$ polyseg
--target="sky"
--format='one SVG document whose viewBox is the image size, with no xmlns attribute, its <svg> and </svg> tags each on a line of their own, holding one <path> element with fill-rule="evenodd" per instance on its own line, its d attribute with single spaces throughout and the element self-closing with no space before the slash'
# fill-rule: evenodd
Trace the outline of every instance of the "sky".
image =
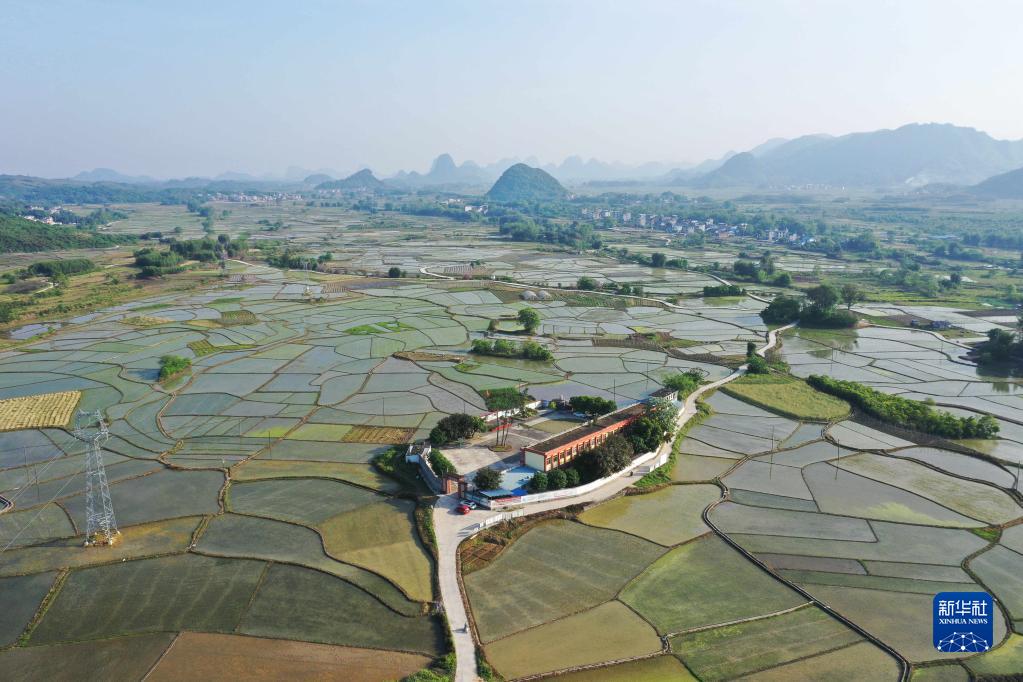
<svg viewBox="0 0 1023 682">
<path fill-rule="evenodd" d="M 891 128 L 912 122 L 948 122 L 980 129 L 999 139 L 1023 139 L 1023 3 L 1013 0 L 945 1 L 621 0 L 336 1 L 130 0 L 4 0 L 0 8 L 4 36 L 0 49 L 0 172 L 63 178 L 98 166 L 157 177 L 212 176 L 228 170 L 281 176 L 288 166 L 349 172 L 367 166 L 383 177 L 400 169 L 425 170 L 440 152 L 486 164 L 507 157 L 536 157 L 547 163 L 572 155 L 609 161 L 693 163 L 753 147 L 770 138 Z"/>
</svg>

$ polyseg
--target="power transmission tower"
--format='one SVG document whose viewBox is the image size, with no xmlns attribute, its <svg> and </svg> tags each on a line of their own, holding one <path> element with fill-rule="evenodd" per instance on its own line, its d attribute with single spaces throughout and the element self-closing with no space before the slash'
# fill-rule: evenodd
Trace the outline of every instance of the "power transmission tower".
<svg viewBox="0 0 1023 682">
<path fill-rule="evenodd" d="M 109 432 L 99 410 L 91 413 L 80 410 L 77 414 L 74 435 L 87 444 L 86 461 L 86 525 L 85 546 L 112 545 L 120 535 L 116 524 L 103 459 L 102 446 L 109 438 Z"/>
</svg>

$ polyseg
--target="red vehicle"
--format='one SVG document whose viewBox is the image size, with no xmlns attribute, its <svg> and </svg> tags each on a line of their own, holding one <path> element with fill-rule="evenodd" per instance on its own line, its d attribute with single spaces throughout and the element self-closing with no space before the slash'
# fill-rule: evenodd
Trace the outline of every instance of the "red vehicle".
<svg viewBox="0 0 1023 682">
<path fill-rule="evenodd" d="M 466 515 L 470 513 L 471 509 L 469 505 L 464 503 L 459 505 L 456 509 L 457 512 L 462 515 Z"/>
</svg>

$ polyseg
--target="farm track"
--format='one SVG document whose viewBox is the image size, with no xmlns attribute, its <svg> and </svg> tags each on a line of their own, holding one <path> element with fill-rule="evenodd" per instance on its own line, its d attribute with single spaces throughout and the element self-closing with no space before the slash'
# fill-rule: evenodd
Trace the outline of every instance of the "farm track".
<svg viewBox="0 0 1023 682">
<path fill-rule="evenodd" d="M 454 678 L 455 682 L 470 682 L 479 679 L 476 654 L 478 645 L 474 628 L 470 626 L 468 601 L 462 585 L 458 560 L 458 548 L 461 542 L 482 530 L 479 523 L 491 515 L 489 510 L 476 510 L 467 515 L 459 515 L 455 510 L 459 503 L 458 493 L 441 496 L 433 512 L 438 552 L 438 574 L 441 591 L 441 598 L 448 620 L 448 625 L 455 649 L 457 662 Z M 633 483 L 632 477 L 620 477 L 587 494 L 529 505 L 529 515 L 554 510 L 577 504 L 601 502 L 617 495 Z M 678 417 L 677 427 L 681 427 L 697 413 L 696 403 L 698 398 L 747 373 L 744 365 L 722 379 L 700 387 L 687 397 Z M 768 342 L 756 352 L 762 356 L 777 345 L 779 334 L 795 325 L 791 324 L 768 332 Z M 673 441 L 662 445 L 659 453 L 670 451 Z"/>
</svg>

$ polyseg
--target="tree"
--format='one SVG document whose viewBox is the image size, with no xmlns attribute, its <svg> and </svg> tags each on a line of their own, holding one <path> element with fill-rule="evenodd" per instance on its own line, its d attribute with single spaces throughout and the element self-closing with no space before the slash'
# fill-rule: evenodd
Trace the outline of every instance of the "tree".
<svg viewBox="0 0 1023 682">
<path fill-rule="evenodd" d="M 650 400 L 650 405 L 646 417 L 654 421 L 662 435 L 662 440 L 667 437 L 673 434 L 677 424 L 677 419 L 680 408 L 672 401 L 662 398 L 654 398 Z"/>
<path fill-rule="evenodd" d="M 172 355 L 166 355 L 161 357 L 159 361 L 160 365 L 159 379 L 164 380 L 172 377 L 190 368 L 191 362 L 188 358 Z"/>
<path fill-rule="evenodd" d="M 574 396 L 570 398 L 569 403 L 573 411 L 580 412 L 592 418 L 606 414 L 614 411 L 618 407 L 614 401 L 596 396 Z"/>
<path fill-rule="evenodd" d="M 537 471 L 530 480 L 527 486 L 527 490 L 532 494 L 544 492 L 548 489 L 548 478 L 547 474 L 541 471 Z"/>
<path fill-rule="evenodd" d="M 628 430 L 628 438 L 634 452 L 644 453 L 653 451 L 660 445 L 662 432 L 656 422 L 648 417 L 644 416 L 636 420 L 629 425 Z"/>
<path fill-rule="evenodd" d="M 687 396 L 698 387 L 703 378 L 703 374 L 697 370 L 689 370 L 685 372 L 671 375 L 665 378 L 662 383 L 666 387 L 678 391 L 680 398 Z"/>
<path fill-rule="evenodd" d="M 538 327 L 541 321 L 539 314 L 534 309 L 526 307 L 519 310 L 517 316 L 518 321 L 525 329 L 528 334 L 533 334 Z"/>
<path fill-rule="evenodd" d="M 756 343 L 752 341 L 748 341 L 746 347 L 746 355 L 747 359 L 751 357 L 756 354 Z"/>
<path fill-rule="evenodd" d="M 587 276 L 579 277 L 577 284 L 577 288 L 581 290 L 588 290 L 590 291 L 598 289 L 596 280 L 592 278 Z"/>
<path fill-rule="evenodd" d="M 794 321 L 798 319 L 800 314 L 800 302 L 797 298 L 785 295 L 780 295 L 771 301 L 771 302 L 760 314 L 765 323 L 772 324 L 786 324 Z"/>
<path fill-rule="evenodd" d="M 663 268 L 667 260 L 665 254 L 660 252 L 655 252 L 651 254 L 651 266 L 655 268 Z"/>
<path fill-rule="evenodd" d="M 862 300 L 863 295 L 859 287 L 852 283 L 846 283 L 841 290 L 841 298 L 849 310 L 855 304 Z"/>
<path fill-rule="evenodd" d="M 392 266 L 388 271 L 388 278 L 400 278 L 402 274 L 401 268 L 396 266 Z"/>
<path fill-rule="evenodd" d="M 567 484 L 567 473 L 563 470 L 558 469 L 551 471 L 548 475 L 548 490 L 557 490 L 565 488 Z"/>
<path fill-rule="evenodd" d="M 776 286 L 781 287 L 791 287 L 793 280 L 791 274 L 787 272 L 779 272 L 774 278 L 772 283 Z"/>
<path fill-rule="evenodd" d="M 579 471 L 573 467 L 564 469 L 566 476 L 566 482 L 565 487 L 570 488 L 578 486 L 581 481 L 581 477 Z"/>
<path fill-rule="evenodd" d="M 765 359 L 758 355 L 754 355 L 748 359 L 747 368 L 747 372 L 751 374 L 768 374 L 770 370 L 768 365 Z"/>
<path fill-rule="evenodd" d="M 486 467 L 477 471 L 475 475 L 474 480 L 476 487 L 481 490 L 493 490 L 501 487 L 502 480 L 500 472 L 491 467 Z"/>
<path fill-rule="evenodd" d="M 442 418 L 429 434 L 429 439 L 433 445 L 442 446 L 455 441 L 470 438 L 485 428 L 485 423 L 481 418 L 463 413 L 456 413 Z"/>
<path fill-rule="evenodd" d="M 823 283 L 807 290 L 806 295 L 812 306 L 820 312 L 826 312 L 832 310 L 838 302 L 840 298 L 840 293 L 835 287 L 829 284 Z"/>
<path fill-rule="evenodd" d="M 586 458 L 592 469 L 595 478 L 603 478 L 622 470 L 631 463 L 632 457 L 634 452 L 631 443 L 619 433 L 611 436 L 601 445 L 586 453 Z"/>
</svg>

